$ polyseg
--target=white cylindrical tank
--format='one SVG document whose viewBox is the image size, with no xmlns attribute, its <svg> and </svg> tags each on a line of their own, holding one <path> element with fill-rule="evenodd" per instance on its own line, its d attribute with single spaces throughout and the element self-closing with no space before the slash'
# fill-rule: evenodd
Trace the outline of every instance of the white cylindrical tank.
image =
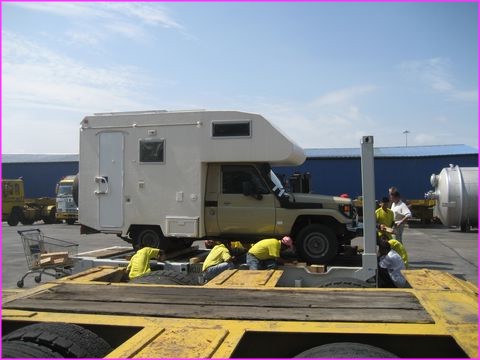
<svg viewBox="0 0 480 360">
<path fill-rule="evenodd" d="M 434 210 L 434 215 L 440 219 L 444 225 L 451 226 L 460 226 L 462 231 L 466 231 L 469 227 L 478 225 L 478 167 L 462 167 L 450 165 L 450 167 L 442 169 L 439 175 L 432 174 L 430 181 L 435 190 L 426 194 L 427 198 L 436 200 L 436 204 Z"/>
</svg>

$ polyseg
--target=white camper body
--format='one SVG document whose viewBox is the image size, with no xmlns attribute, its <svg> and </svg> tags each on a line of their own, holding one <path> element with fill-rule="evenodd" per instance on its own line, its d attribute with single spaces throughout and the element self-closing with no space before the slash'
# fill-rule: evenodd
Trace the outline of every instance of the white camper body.
<svg viewBox="0 0 480 360">
<path fill-rule="evenodd" d="M 208 163 L 237 163 L 241 162 L 268 163 L 276 165 L 299 165 L 305 161 L 304 151 L 260 115 L 233 111 L 199 111 L 177 112 L 153 111 L 149 112 L 100 114 L 85 117 L 81 123 L 80 136 L 79 203 L 79 222 L 86 227 L 107 233 L 126 234 L 132 224 L 142 225 L 159 225 L 165 237 L 200 238 L 205 236 L 204 210 L 206 193 L 205 188 Z"/>
</svg>

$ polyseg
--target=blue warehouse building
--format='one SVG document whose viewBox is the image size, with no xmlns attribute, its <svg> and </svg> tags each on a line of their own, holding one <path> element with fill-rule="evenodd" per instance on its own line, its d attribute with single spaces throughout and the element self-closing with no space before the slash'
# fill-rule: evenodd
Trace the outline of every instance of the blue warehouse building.
<svg viewBox="0 0 480 360">
<path fill-rule="evenodd" d="M 443 168 L 453 164 L 462 167 L 478 167 L 478 150 L 472 147 L 464 145 L 441 145 L 437 146 L 383 147 L 374 148 L 375 188 L 376 199 L 387 195 L 389 186 L 396 186 L 404 199 L 423 199 L 426 192 L 431 189 L 430 177 L 433 173 L 438 174 Z M 276 167 L 273 171 L 288 178 L 295 172 L 300 173 L 310 172 L 311 176 L 311 191 L 318 194 L 331 195 L 349 194 L 350 198 L 355 198 L 361 194 L 361 171 L 360 148 L 341 148 L 337 149 L 305 149 L 307 160 L 299 167 Z"/>
<path fill-rule="evenodd" d="M 440 145 L 438 146 L 382 147 L 374 148 L 375 184 L 375 191 L 377 200 L 386 194 L 390 186 L 396 186 L 404 199 L 423 199 L 424 193 L 431 189 L 430 180 L 431 173 L 437 174 L 444 168 L 452 164 L 464 167 L 478 167 L 478 150 L 472 147 L 464 145 Z M 302 173 L 309 172 L 311 176 L 311 192 L 319 194 L 332 195 L 349 194 L 352 199 L 361 194 L 360 148 L 343 148 L 331 149 L 305 149 L 307 160 L 299 167 L 275 167 L 274 171 L 288 179 L 293 173 Z M 78 173 L 78 154 L 53 155 L 2 154 L 2 179 L 24 177 L 26 197 L 55 197 L 55 185 L 64 176 Z"/>
</svg>

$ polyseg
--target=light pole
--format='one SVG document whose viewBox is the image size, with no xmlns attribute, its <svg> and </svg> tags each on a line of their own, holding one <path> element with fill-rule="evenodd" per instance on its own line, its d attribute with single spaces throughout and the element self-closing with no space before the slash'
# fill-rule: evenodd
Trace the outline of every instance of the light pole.
<svg viewBox="0 0 480 360">
<path fill-rule="evenodd" d="M 407 130 L 406 130 L 402 132 L 404 133 L 402 134 L 405 134 L 405 146 L 408 147 L 408 134 L 411 132 Z"/>
</svg>

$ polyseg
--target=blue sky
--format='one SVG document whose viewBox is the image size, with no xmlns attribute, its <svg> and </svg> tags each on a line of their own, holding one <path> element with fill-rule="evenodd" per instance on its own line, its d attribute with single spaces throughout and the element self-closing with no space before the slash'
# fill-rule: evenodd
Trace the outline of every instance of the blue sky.
<svg viewBox="0 0 480 360">
<path fill-rule="evenodd" d="M 84 116 L 97 112 L 164 109 L 238 110 L 262 114 L 302 146 L 307 148 L 358 147 L 361 135 L 374 135 L 376 146 L 403 146 L 405 142 L 404 130 L 409 130 L 408 145 L 465 144 L 478 148 L 478 5 L 474 3 L 102 3 L 19 3 L 2 3 L 2 152 L 7 153 L 78 153 L 78 124 Z"/>
</svg>

